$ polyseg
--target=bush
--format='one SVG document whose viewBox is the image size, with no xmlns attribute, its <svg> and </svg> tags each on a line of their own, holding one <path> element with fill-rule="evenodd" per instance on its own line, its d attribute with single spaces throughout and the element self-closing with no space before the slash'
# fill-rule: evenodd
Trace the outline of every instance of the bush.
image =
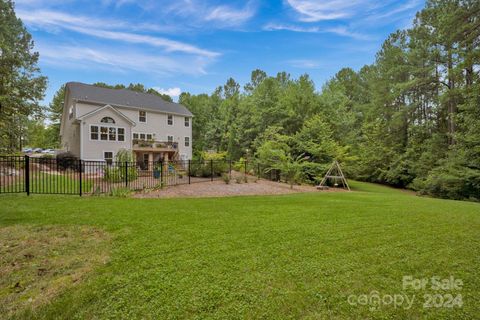
<svg viewBox="0 0 480 320">
<path fill-rule="evenodd" d="M 130 188 L 122 187 L 120 188 L 112 188 L 110 191 L 108 195 L 110 196 L 117 197 L 122 197 L 126 198 L 126 197 L 130 196 L 131 192 Z"/>
<path fill-rule="evenodd" d="M 212 173 L 213 168 L 213 175 L 218 177 L 227 172 L 228 172 L 229 163 L 225 160 L 221 160 L 213 161 L 208 160 L 206 161 L 191 161 L 190 166 L 190 172 L 191 176 L 200 177 L 211 177 Z"/>
<path fill-rule="evenodd" d="M 64 153 L 60 153 L 56 156 L 58 168 L 63 170 L 70 169 L 78 170 L 79 164 L 78 158 L 74 156 L 71 152 L 62 152 Z"/>
<path fill-rule="evenodd" d="M 244 172 L 245 170 L 245 161 L 246 161 L 243 157 L 241 158 L 233 164 L 233 169 L 236 171 L 240 172 Z"/>
<path fill-rule="evenodd" d="M 43 154 L 39 159 L 38 157 L 38 162 L 42 164 L 55 164 L 55 163 L 51 161 L 56 158 L 54 157 L 56 156 L 49 154 Z"/>
<path fill-rule="evenodd" d="M 230 184 L 230 175 L 225 173 L 223 175 L 222 173 L 222 178 L 225 183 L 226 184 Z"/>
<path fill-rule="evenodd" d="M 138 176 L 138 173 L 136 168 L 130 166 L 127 170 L 127 172 L 125 172 L 125 164 L 121 165 L 120 163 L 120 165 L 115 167 L 110 167 L 108 165 L 105 169 L 104 176 L 104 180 L 106 181 L 115 183 L 128 181 L 128 182 L 136 180 Z M 124 176 L 127 174 L 127 177 Z"/>
<path fill-rule="evenodd" d="M 456 165 L 446 165 L 433 169 L 425 181 L 416 181 L 415 186 L 421 187 L 420 193 L 430 195 L 436 197 L 460 200 L 467 199 L 467 200 L 480 201 L 480 170 Z"/>
</svg>

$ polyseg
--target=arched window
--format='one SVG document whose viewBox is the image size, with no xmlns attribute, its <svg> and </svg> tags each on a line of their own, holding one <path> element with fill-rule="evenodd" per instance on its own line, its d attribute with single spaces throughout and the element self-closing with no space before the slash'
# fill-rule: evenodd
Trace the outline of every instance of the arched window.
<svg viewBox="0 0 480 320">
<path fill-rule="evenodd" d="M 103 123 L 106 123 L 115 124 L 115 122 L 113 118 L 109 117 L 105 117 L 101 119 L 102 124 Z"/>
</svg>

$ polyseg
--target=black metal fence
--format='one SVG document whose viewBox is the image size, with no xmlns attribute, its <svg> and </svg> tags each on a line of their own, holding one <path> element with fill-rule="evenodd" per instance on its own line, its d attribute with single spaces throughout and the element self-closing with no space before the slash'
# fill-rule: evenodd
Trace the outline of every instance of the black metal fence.
<svg viewBox="0 0 480 320">
<path fill-rule="evenodd" d="M 89 161 L 70 158 L 54 158 L 19 156 L 0 156 L 0 193 L 53 194 L 69 194 L 76 195 L 109 193 L 116 189 L 125 188 L 130 190 L 159 189 L 176 185 L 197 183 L 225 179 L 237 179 L 249 176 L 280 181 L 280 173 L 274 170 L 269 170 L 253 161 L 209 160 L 194 160 L 159 162 L 119 162 Z"/>
</svg>

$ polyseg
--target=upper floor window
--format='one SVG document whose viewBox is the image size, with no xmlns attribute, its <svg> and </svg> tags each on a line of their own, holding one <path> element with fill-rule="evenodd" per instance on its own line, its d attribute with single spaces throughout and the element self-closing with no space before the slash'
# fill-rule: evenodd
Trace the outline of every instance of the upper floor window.
<svg viewBox="0 0 480 320">
<path fill-rule="evenodd" d="M 139 122 L 147 123 L 146 122 L 146 111 L 139 111 Z"/>
<path fill-rule="evenodd" d="M 185 147 L 189 147 L 190 145 L 190 138 L 189 137 L 185 137 Z"/>
<path fill-rule="evenodd" d="M 169 125 L 173 125 L 173 115 L 168 115 L 167 118 L 167 124 Z"/>
<path fill-rule="evenodd" d="M 115 122 L 113 118 L 109 117 L 105 117 L 101 119 L 101 122 L 104 123 L 115 124 Z"/>
<path fill-rule="evenodd" d="M 189 127 L 190 125 L 190 119 L 187 117 L 184 118 L 184 123 L 185 127 Z"/>
<path fill-rule="evenodd" d="M 99 130 L 98 126 L 91 126 L 90 131 L 90 136 L 91 140 L 98 140 L 99 135 L 98 128 Z"/>
</svg>

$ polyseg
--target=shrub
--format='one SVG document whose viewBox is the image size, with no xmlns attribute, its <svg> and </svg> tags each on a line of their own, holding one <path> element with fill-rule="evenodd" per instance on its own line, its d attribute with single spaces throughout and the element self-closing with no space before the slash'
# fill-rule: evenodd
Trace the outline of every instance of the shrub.
<svg viewBox="0 0 480 320">
<path fill-rule="evenodd" d="M 129 150 L 124 149 L 120 149 L 117 153 L 115 157 L 115 166 L 107 166 L 105 169 L 104 180 L 111 182 L 121 182 L 128 181 L 128 182 L 136 180 L 138 176 L 137 168 L 133 164 L 133 153 Z M 125 168 L 127 164 L 128 168 Z"/>
<path fill-rule="evenodd" d="M 230 184 L 230 175 L 225 173 L 223 175 L 222 173 L 222 178 L 225 183 L 226 184 Z"/>
<path fill-rule="evenodd" d="M 71 152 L 65 152 L 57 154 L 56 158 L 57 160 L 57 164 L 59 168 L 60 169 L 64 170 L 68 169 L 72 169 L 77 170 L 79 165 L 79 163 L 78 158 L 74 156 Z"/>
<path fill-rule="evenodd" d="M 242 182 L 242 177 L 239 177 L 239 176 L 235 178 L 235 180 L 237 184 L 241 184 Z"/>
<path fill-rule="evenodd" d="M 241 158 L 233 164 L 233 169 L 236 171 L 240 172 L 244 172 L 245 170 L 245 161 L 246 161 L 243 157 Z"/>
<path fill-rule="evenodd" d="M 115 157 L 115 161 L 118 162 L 134 162 L 134 158 L 133 154 L 130 150 L 124 149 L 120 149 L 117 153 Z"/>
<path fill-rule="evenodd" d="M 228 166 L 229 166 L 228 162 L 224 160 L 213 161 L 207 160 L 209 161 L 191 161 L 190 166 L 190 172 L 191 176 L 202 177 L 211 177 L 213 170 L 213 175 L 218 177 L 223 175 L 221 174 L 228 172 Z"/>
<path fill-rule="evenodd" d="M 104 176 L 104 180 L 115 183 L 120 182 L 129 181 L 127 182 L 133 181 L 137 179 L 138 175 L 137 169 L 134 167 L 129 166 L 127 170 L 126 171 L 125 164 L 120 164 L 119 166 L 113 167 L 107 166 L 105 169 Z"/>
<path fill-rule="evenodd" d="M 425 181 L 415 181 L 415 185 L 421 188 L 419 193 L 431 195 L 436 197 L 454 199 L 460 200 L 465 199 L 476 201 L 480 201 L 480 170 L 476 170 L 468 167 L 453 165 L 446 165 L 433 169 Z"/>
<path fill-rule="evenodd" d="M 117 197 L 125 197 L 123 198 L 130 196 L 131 192 L 132 191 L 128 188 L 124 187 L 119 187 L 121 188 L 112 188 L 110 191 L 108 195 L 110 196 Z"/>
</svg>

